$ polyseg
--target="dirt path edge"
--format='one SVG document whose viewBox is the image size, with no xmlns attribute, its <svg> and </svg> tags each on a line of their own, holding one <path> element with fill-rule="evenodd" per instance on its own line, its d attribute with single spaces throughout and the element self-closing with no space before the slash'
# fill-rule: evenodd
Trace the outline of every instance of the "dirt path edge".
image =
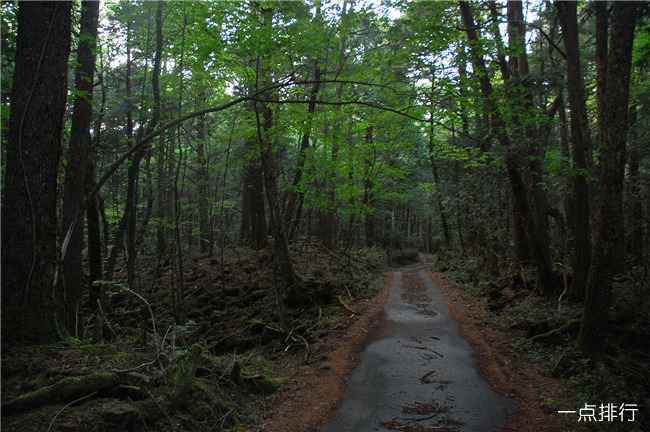
<svg viewBox="0 0 650 432">
<path fill-rule="evenodd" d="M 250 431 L 279 432 L 294 432 L 317 431 L 319 427 L 334 415 L 339 402 L 343 397 L 348 377 L 359 361 L 359 355 L 370 339 L 369 335 L 381 320 L 384 305 L 387 300 L 392 279 L 392 272 L 385 272 L 383 278 L 383 286 L 377 295 L 368 300 L 362 301 L 362 308 L 357 304 L 355 308 L 360 314 L 350 318 L 351 322 L 343 334 L 336 333 L 328 336 L 326 345 L 332 349 L 319 353 L 321 360 L 308 365 L 301 366 L 290 379 L 290 383 L 279 392 L 272 403 L 272 411 L 265 417 L 260 425 Z M 382 283 L 379 277 L 376 283 Z"/>
<path fill-rule="evenodd" d="M 540 369 L 519 356 L 510 348 L 508 333 L 494 328 L 485 324 L 488 312 L 481 300 L 466 293 L 458 286 L 447 280 L 443 273 L 431 272 L 432 279 L 441 289 L 452 316 L 458 322 L 461 334 L 475 350 L 477 363 L 481 372 L 495 391 L 513 398 L 518 403 L 518 409 L 508 420 L 503 431 L 532 432 L 554 432 L 571 430 L 570 425 L 555 412 L 544 408 L 543 397 L 549 397 L 562 401 L 564 389 L 559 380 L 544 375 Z"/>
</svg>

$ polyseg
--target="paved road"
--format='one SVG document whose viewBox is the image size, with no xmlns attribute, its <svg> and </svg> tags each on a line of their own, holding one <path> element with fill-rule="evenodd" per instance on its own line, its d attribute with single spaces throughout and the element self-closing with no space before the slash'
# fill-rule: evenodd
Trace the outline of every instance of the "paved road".
<svg viewBox="0 0 650 432">
<path fill-rule="evenodd" d="M 436 287 L 424 265 L 413 265 L 392 273 L 392 285 L 382 321 L 374 332 L 361 356 L 360 362 L 349 379 L 345 394 L 333 419 L 323 428 L 321 432 L 362 432 L 396 430 L 410 432 L 486 432 L 499 431 L 516 405 L 509 399 L 494 392 L 480 374 L 473 356 L 472 348 L 459 332 L 457 323 L 450 316 L 440 289 Z"/>
</svg>

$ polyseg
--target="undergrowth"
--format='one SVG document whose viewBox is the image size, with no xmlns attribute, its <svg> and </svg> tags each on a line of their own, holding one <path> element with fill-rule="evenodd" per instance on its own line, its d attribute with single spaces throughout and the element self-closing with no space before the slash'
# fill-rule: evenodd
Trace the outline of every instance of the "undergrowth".
<svg viewBox="0 0 650 432">
<path fill-rule="evenodd" d="M 601 404 L 637 404 L 636 422 L 593 422 L 588 425 L 576 424 L 576 430 L 611 431 L 639 432 L 650 429 L 650 419 L 644 413 L 650 412 L 650 314 L 648 286 L 642 281 L 647 281 L 640 268 L 633 267 L 628 275 L 615 283 L 612 294 L 613 304 L 610 313 L 610 332 L 605 353 L 595 359 L 583 355 L 576 347 L 576 340 L 582 309 L 582 304 L 563 302 L 558 306 L 557 299 L 548 300 L 540 296 L 535 289 L 535 275 L 533 270 L 506 266 L 496 278 L 493 269 L 482 268 L 480 259 L 445 256 L 436 258 L 436 270 L 444 272 L 448 278 L 468 294 L 484 302 L 489 312 L 486 319 L 489 325 L 508 333 L 511 347 L 519 355 L 542 368 L 546 374 L 562 380 L 567 387 L 573 406 L 560 406 L 563 402 L 545 399 L 544 403 L 547 410 L 578 410 L 588 404 L 595 404 L 598 418 Z M 560 327 L 571 320 L 578 323 L 569 329 L 546 338 L 535 338 L 540 334 Z"/>
</svg>

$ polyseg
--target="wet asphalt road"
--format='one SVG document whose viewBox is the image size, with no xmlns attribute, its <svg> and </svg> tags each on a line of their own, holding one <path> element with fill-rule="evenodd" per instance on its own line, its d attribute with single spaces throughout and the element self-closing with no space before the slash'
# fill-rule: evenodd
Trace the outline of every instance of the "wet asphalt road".
<svg viewBox="0 0 650 432">
<path fill-rule="evenodd" d="M 320 430 L 324 432 L 363 432 L 397 430 L 411 432 L 437 431 L 442 432 L 498 432 L 515 409 L 515 402 L 494 392 L 480 374 L 470 344 L 460 335 L 457 323 L 451 317 L 441 292 L 434 284 L 424 265 L 413 265 L 393 272 L 389 298 L 384 308 L 384 316 L 361 355 L 360 362 L 349 379 L 345 394 L 333 419 Z"/>
</svg>

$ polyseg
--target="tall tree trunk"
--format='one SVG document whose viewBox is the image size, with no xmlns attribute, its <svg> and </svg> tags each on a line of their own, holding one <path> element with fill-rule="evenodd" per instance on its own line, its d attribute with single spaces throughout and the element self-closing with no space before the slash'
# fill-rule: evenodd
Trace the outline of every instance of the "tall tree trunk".
<svg viewBox="0 0 650 432">
<path fill-rule="evenodd" d="M 573 208 L 571 212 L 572 216 L 570 223 L 574 235 L 572 263 L 574 275 L 571 291 L 571 297 L 575 299 L 583 298 L 589 272 L 591 257 L 591 234 L 589 193 L 588 180 L 591 140 L 588 127 L 584 91 L 584 84 L 581 71 L 577 19 L 577 7 L 575 2 L 556 2 L 557 9 L 564 36 L 564 42 L 567 59 L 567 86 L 569 99 L 573 164 Z"/>
<path fill-rule="evenodd" d="M 178 159 L 176 163 L 173 192 L 174 207 L 173 205 L 175 246 L 176 258 L 176 276 L 177 276 L 174 305 L 174 315 L 177 323 L 182 323 L 185 321 L 184 298 L 184 266 L 180 224 L 181 214 L 181 209 L 179 185 L 179 179 L 184 156 L 184 152 L 181 137 L 181 128 L 180 125 L 176 128 L 177 156 Z M 182 108 L 184 85 L 183 75 L 185 48 L 185 38 L 187 23 L 187 15 L 185 7 L 183 5 L 183 16 L 181 36 L 180 59 L 178 67 L 178 76 L 179 80 L 178 91 L 177 117 L 181 117 L 182 113 Z"/>
<path fill-rule="evenodd" d="M 597 211 L 597 224 L 591 270 L 587 286 L 582 324 L 578 340 L 579 345 L 584 352 L 597 353 L 604 347 L 610 301 L 611 286 L 615 277 L 623 272 L 625 256 L 621 239 L 625 239 L 623 205 L 623 182 L 628 124 L 629 82 L 630 84 L 632 50 L 636 20 L 639 6 L 634 2 L 614 2 L 612 7 L 606 82 L 618 84 L 606 86 L 605 93 L 604 122 L 605 130 L 600 139 L 600 156 L 599 183 L 601 187 L 601 197 Z"/>
<path fill-rule="evenodd" d="M 549 297 L 555 293 L 556 287 L 556 279 L 552 264 L 548 218 L 548 200 L 543 186 L 544 176 L 542 163 L 544 159 L 546 139 L 541 138 L 548 135 L 544 129 L 540 130 L 530 123 L 526 124 L 525 118 L 535 115 L 534 96 L 528 83 L 529 71 L 525 37 L 526 33 L 522 1 L 508 1 L 507 6 L 509 48 L 511 52 L 509 60 L 509 66 L 511 77 L 511 86 L 515 88 L 514 93 L 515 101 L 523 118 L 516 118 L 515 128 L 518 134 L 527 145 L 529 172 L 528 184 L 531 195 L 531 210 L 534 221 L 534 231 L 529 231 L 529 235 L 534 237 L 531 243 L 535 249 L 535 256 L 538 272 L 538 278 L 544 294 Z M 557 107 L 554 103 L 554 108 L 547 113 L 549 121 L 554 117 Z"/>
<path fill-rule="evenodd" d="M 327 197 L 327 202 L 326 207 L 319 212 L 319 222 L 317 231 L 317 235 L 326 247 L 332 248 L 336 245 L 338 225 L 337 184 L 337 166 L 339 155 L 339 143 L 342 136 L 341 131 L 342 122 L 338 121 L 329 129 L 332 142 L 331 153 L 331 163 L 328 175 L 324 178 Z M 343 29 L 340 41 L 336 74 L 337 77 L 341 74 L 345 65 L 345 53 L 348 43 L 347 41 L 348 37 L 347 31 Z M 340 22 L 342 26 L 347 23 L 347 18 L 349 15 L 349 0 L 343 0 Z M 335 101 L 341 102 L 343 91 L 343 83 L 338 83 L 336 88 L 335 97 Z M 340 111 L 341 105 L 334 105 L 333 110 L 335 117 Z"/>
<path fill-rule="evenodd" d="M 101 216 L 98 197 L 96 196 L 86 202 L 86 210 L 88 253 L 89 277 L 89 306 L 94 309 L 99 298 L 99 293 L 93 285 L 94 281 L 103 280 L 103 261 L 102 254 L 101 223 Z M 95 173 L 94 152 L 91 148 L 91 156 L 87 162 L 85 193 L 88 194 L 94 189 L 95 183 Z"/>
<path fill-rule="evenodd" d="M 365 207 L 365 224 L 364 222 L 366 245 L 370 247 L 374 246 L 376 241 L 375 234 L 375 218 L 373 206 L 374 202 L 373 191 L 372 171 L 374 163 L 374 159 L 367 156 L 364 161 L 364 166 L 363 189 L 364 187 L 363 203 Z M 373 146 L 373 127 L 369 125 L 366 129 L 365 139 L 366 145 Z"/>
<path fill-rule="evenodd" d="M 307 154 L 306 153 L 309 147 L 312 128 L 312 123 L 316 105 L 316 99 L 318 96 L 320 85 L 319 81 L 321 76 L 318 60 L 314 60 L 312 76 L 315 83 L 311 85 L 311 90 L 309 96 L 307 115 L 301 140 L 298 157 L 296 164 L 295 172 L 291 187 L 292 189 L 289 194 L 287 206 L 285 213 L 289 229 L 289 233 L 288 238 L 291 239 L 300 222 L 302 205 L 303 206 L 304 194 L 298 190 L 300 186 L 303 176 Z"/>
<path fill-rule="evenodd" d="M 291 240 L 300 223 L 301 216 L 304 200 L 304 193 L 298 190 L 300 186 L 304 173 L 306 159 L 311 137 L 313 120 L 316 107 L 316 100 L 319 94 L 320 87 L 321 71 L 319 64 L 319 59 L 315 58 L 312 62 L 311 80 L 314 81 L 310 89 L 307 111 L 307 117 L 303 126 L 302 136 L 294 176 L 289 194 L 285 215 L 289 226 L 288 239 Z M 319 23 L 322 21 L 320 0 L 316 0 L 316 11 L 314 20 Z"/>
<path fill-rule="evenodd" d="M 199 245 L 201 253 L 207 253 L 211 248 L 214 240 L 209 218 L 209 175 L 206 154 L 205 150 L 208 138 L 206 116 L 200 116 L 198 123 L 198 138 L 196 154 L 197 173 L 198 199 L 199 227 Z"/>
<path fill-rule="evenodd" d="M 440 181 L 436 161 L 434 135 L 435 131 L 434 124 L 434 113 L 433 109 L 434 101 L 435 72 L 432 67 L 431 78 L 430 105 L 429 118 L 429 132 L 428 151 L 432 172 L 435 190 L 434 193 L 440 218 L 446 248 L 449 249 L 451 245 L 450 231 L 447 219 L 446 211 L 442 199 L 442 193 L 440 189 Z"/>
<path fill-rule="evenodd" d="M 61 151 L 61 137 L 66 99 L 68 60 L 70 50 L 71 2 L 22 2 L 18 4 L 17 23 L 16 54 L 5 165 L 2 207 L 2 339 L 5 343 L 17 340 L 39 342 L 51 341 L 56 337 L 55 319 L 63 317 L 53 304 L 52 291 L 57 259 L 57 176 Z"/>
<path fill-rule="evenodd" d="M 596 96 L 598 116 L 598 126 L 599 136 L 606 133 L 604 120 L 605 116 L 604 112 L 606 103 L 605 99 L 607 80 L 607 69 L 608 29 L 609 25 L 608 20 L 608 1 L 596 1 L 593 5 L 596 17 L 595 22 L 596 46 L 595 50 L 596 72 Z M 588 154 L 588 166 L 591 166 L 591 154 Z"/>
<path fill-rule="evenodd" d="M 156 163 L 157 161 L 157 177 L 156 216 L 157 220 L 156 229 L 156 238 L 157 252 L 159 259 L 163 259 L 166 253 L 166 231 L 165 190 L 166 178 L 164 164 L 165 163 L 164 134 L 160 133 L 158 141 Z M 161 101 L 160 78 L 162 56 L 163 34 L 163 17 L 164 1 L 158 0 L 157 5 L 155 21 L 156 25 L 155 50 L 152 79 L 153 99 L 154 99 L 152 124 L 156 125 L 160 122 L 161 114 Z"/>
<path fill-rule="evenodd" d="M 253 140 L 249 139 L 244 144 L 246 162 L 243 170 L 242 187 L 242 215 L 240 233 L 240 238 L 242 242 L 250 244 L 256 249 L 261 249 L 265 247 L 267 243 L 267 234 L 268 230 L 267 225 L 264 201 L 264 178 L 258 145 Z"/>
<path fill-rule="evenodd" d="M 80 34 L 77 55 L 77 67 L 75 73 L 75 88 L 77 96 L 74 103 L 64 187 L 63 206 L 63 225 L 66 229 L 76 221 L 75 226 L 71 233 L 63 262 L 64 278 L 63 290 L 64 308 L 62 322 L 69 334 L 78 335 L 77 327 L 83 281 L 82 256 L 84 220 L 80 215 L 84 203 L 87 161 L 91 144 L 90 133 L 95 65 L 95 50 L 99 12 L 99 1 L 89 1 L 83 0 L 81 7 Z"/>
<path fill-rule="evenodd" d="M 125 245 L 127 268 L 127 282 L 131 289 L 135 289 L 135 273 L 134 269 L 135 257 L 135 235 L 137 220 L 137 207 L 139 171 L 141 159 L 144 153 L 143 151 L 139 151 L 130 157 L 127 173 L 127 193 L 124 217 L 127 220 L 124 226 L 126 237 Z M 132 142 L 134 126 L 133 119 L 132 73 L 131 44 L 131 23 L 127 27 L 127 58 L 125 82 L 128 107 L 127 114 L 127 135 L 129 142 Z"/>
<path fill-rule="evenodd" d="M 255 102 L 255 108 L 258 140 L 260 149 L 260 158 L 264 175 L 264 188 L 270 215 L 270 227 L 273 234 L 273 247 L 276 263 L 276 270 L 283 285 L 283 290 L 286 295 L 285 299 L 290 303 L 299 300 L 301 296 L 300 289 L 296 284 L 297 279 L 289 253 L 286 233 L 281 217 L 280 198 L 278 188 L 278 175 L 279 171 L 277 155 L 273 145 L 272 135 L 273 123 L 273 112 L 265 102 Z M 272 70 L 268 61 L 269 53 L 265 52 L 263 56 L 258 56 L 256 64 L 256 89 L 269 87 L 272 83 Z M 271 7 L 261 8 L 263 25 L 269 32 L 273 24 L 273 11 Z M 269 90 L 261 94 L 263 100 L 273 99 L 273 95 Z"/>
<path fill-rule="evenodd" d="M 628 192 L 631 215 L 630 219 L 631 225 L 629 235 L 628 249 L 636 263 L 642 263 L 644 255 L 644 244 L 645 232 L 643 223 L 644 217 L 640 174 L 639 169 L 641 158 L 639 136 L 637 131 L 639 126 L 636 124 L 637 114 L 637 107 L 635 103 L 631 108 L 630 121 L 631 128 L 630 139 L 629 172 L 629 187 Z"/>
<path fill-rule="evenodd" d="M 102 224 L 105 219 L 102 200 L 99 194 L 89 198 L 89 195 L 95 186 L 97 149 L 102 141 L 102 126 L 106 105 L 106 91 L 104 71 L 103 54 L 99 48 L 100 79 L 101 93 L 99 114 L 95 118 L 93 129 L 94 133 L 92 144 L 89 149 L 85 180 L 85 192 L 88 252 L 89 280 L 89 293 L 88 304 L 93 310 L 99 298 L 98 288 L 94 287 L 93 282 L 104 278 L 103 267 L 103 248 L 106 244 L 108 229 Z"/>
<path fill-rule="evenodd" d="M 563 199 L 563 209 L 565 225 L 566 229 L 564 242 L 564 253 L 568 255 L 570 250 L 571 252 L 575 246 L 574 242 L 576 229 L 575 224 L 573 194 L 572 190 L 573 180 L 569 177 L 566 181 L 566 190 Z M 566 168 L 569 173 L 572 166 L 571 159 L 572 159 L 569 144 L 569 132 L 568 121 L 566 115 L 566 108 L 562 89 L 558 89 L 559 106 L 558 110 L 560 123 L 559 129 L 560 141 L 560 152 Z M 572 255 L 575 256 L 575 251 Z"/>
<path fill-rule="evenodd" d="M 127 283 L 134 288 L 135 280 L 135 263 L 137 255 L 137 221 L 138 187 L 140 168 L 142 160 L 147 153 L 147 148 L 141 148 L 130 156 L 127 171 L 127 188 L 125 208 L 114 236 L 113 247 L 109 256 L 106 268 L 106 277 L 111 280 L 117 259 L 123 248 L 126 254 L 127 274 Z M 133 143 L 133 133 L 134 129 L 133 114 L 131 42 L 131 23 L 127 27 L 127 59 L 125 79 L 125 91 L 128 103 L 126 133 L 130 143 Z M 144 76 L 140 95 L 141 105 L 144 104 L 148 63 L 148 57 L 145 61 Z M 139 122 L 140 126 L 136 138 L 137 143 L 144 134 L 144 110 L 140 109 Z M 149 33 L 150 27 L 148 21 L 145 52 L 149 52 Z M 153 119 L 148 129 L 155 127 Z"/>
</svg>

